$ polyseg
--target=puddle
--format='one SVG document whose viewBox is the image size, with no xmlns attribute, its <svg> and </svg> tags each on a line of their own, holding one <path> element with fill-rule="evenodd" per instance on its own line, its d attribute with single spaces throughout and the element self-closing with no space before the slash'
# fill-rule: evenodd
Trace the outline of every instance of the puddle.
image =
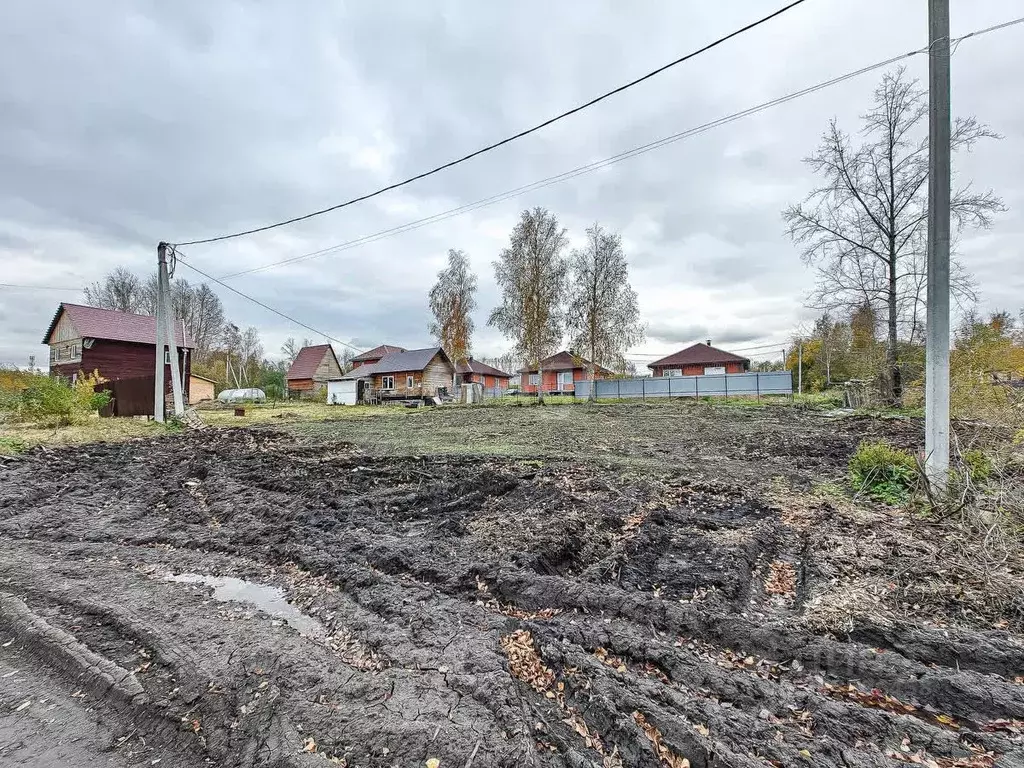
<svg viewBox="0 0 1024 768">
<path fill-rule="evenodd" d="M 286 599 L 284 590 L 273 586 L 260 584 L 235 577 L 225 577 L 185 573 L 166 576 L 167 580 L 180 583 L 201 584 L 213 587 L 213 598 L 219 601 L 244 603 L 255 607 L 274 618 L 285 622 L 305 637 L 321 638 L 326 635 L 324 628 L 318 621 L 300 611 Z"/>
</svg>

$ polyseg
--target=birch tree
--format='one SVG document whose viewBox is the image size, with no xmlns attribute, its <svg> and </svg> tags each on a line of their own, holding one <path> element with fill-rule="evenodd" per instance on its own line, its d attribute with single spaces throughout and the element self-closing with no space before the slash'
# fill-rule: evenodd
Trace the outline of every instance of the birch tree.
<svg viewBox="0 0 1024 768">
<path fill-rule="evenodd" d="M 927 197 L 928 176 L 927 93 L 901 69 L 886 74 L 874 94 L 873 106 L 862 118 L 864 124 L 857 143 L 832 120 L 817 150 L 804 161 L 824 182 L 802 202 L 783 211 L 790 238 L 803 248 L 803 260 L 817 269 L 818 281 L 809 303 L 816 308 L 851 311 L 867 302 L 885 322 L 886 400 L 899 405 L 903 393 L 898 341 L 902 330 L 912 336 L 919 333 L 926 285 Z M 951 191 L 951 209 L 954 234 L 968 227 L 988 227 L 993 213 L 1004 209 L 1001 200 L 990 191 L 977 192 L 968 184 L 956 186 Z M 976 141 L 997 136 L 973 117 L 954 120 L 951 142 L 953 151 L 971 149 Z M 965 272 L 954 264 L 952 282 L 954 294 L 970 298 L 973 287 Z"/>
<path fill-rule="evenodd" d="M 430 308 L 434 318 L 429 330 L 456 366 L 468 357 L 471 347 L 471 338 L 474 326 L 471 314 L 476 308 L 477 278 L 470 268 L 468 259 L 464 251 L 451 249 L 448 253 L 448 266 L 438 273 L 437 281 L 430 291 L 429 298 Z"/>
<path fill-rule="evenodd" d="M 587 230 L 587 245 L 571 253 L 569 260 L 570 281 L 567 320 L 571 346 L 579 353 L 586 353 L 588 359 L 589 399 L 595 399 L 594 382 L 596 365 L 622 371 L 627 367 L 623 356 L 628 348 L 643 341 L 644 329 L 640 321 L 637 295 L 629 283 L 628 265 L 623 249 L 620 235 L 608 232 L 596 223 Z"/>
<path fill-rule="evenodd" d="M 509 245 L 502 250 L 494 264 L 496 281 L 501 291 L 501 304 L 491 312 L 488 324 L 498 329 L 514 342 L 516 352 L 524 358 L 529 366 L 536 366 L 539 374 L 538 401 L 543 403 L 543 372 L 540 361 L 554 352 L 562 339 L 564 310 L 563 306 L 567 269 L 567 263 L 564 253 L 567 243 L 566 230 L 561 228 L 555 216 L 545 209 L 537 207 L 532 210 L 524 210 L 510 237 Z"/>
<path fill-rule="evenodd" d="M 137 275 L 123 267 L 117 267 L 104 277 L 102 281 L 95 282 L 84 288 L 84 295 L 86 303 L 91 306 L 131 313 L 137 313 L 143 310 L 145 304 L 144 285 Z"/>
</svg>

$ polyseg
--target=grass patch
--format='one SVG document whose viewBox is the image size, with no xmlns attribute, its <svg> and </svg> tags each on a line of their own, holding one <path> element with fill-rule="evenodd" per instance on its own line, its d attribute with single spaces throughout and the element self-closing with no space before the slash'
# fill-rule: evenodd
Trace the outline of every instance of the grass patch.
<svg viewBox="0 0 1024 768">
<path fill-rule="evenodd" d="M 412 412 L 400 405 L 390 406 L 346 406 L 307 401 L 290 401 L 255 404 L 246 404 L 237 406 L 244 409 L 244 416 L 234 416 L 234 406 L 204 405 L 196 410 L 204 422 L 212 426 L 223 427 L 233 427 L 263 425 L 285 425 L 290 423 L 313 422 L 349 419 Z"/>
<path fill-rule="evenodd" d="M 130 418 L 100 418 L 95 416 L 69 426 L 55 427 L 34 423 L 7 423 L 0 426 L 0 453 L 11 455 L 42 445 L 51 447 L 100 442 L 118 442 L 133 439 L 165 435 L 181 430 L 172 425 L 164 425 L 156 422 Z"/>
<path fill-rule="evenodd" d="M 918 473 L 916 461 L 910 453 L 892 446 L 885 442 L 862 442 L 849 461 L 850 480 L 855 492 L 886 503 L 896 505 L 903 504 L 908 500 L 918 484 Z"/>
</svg>

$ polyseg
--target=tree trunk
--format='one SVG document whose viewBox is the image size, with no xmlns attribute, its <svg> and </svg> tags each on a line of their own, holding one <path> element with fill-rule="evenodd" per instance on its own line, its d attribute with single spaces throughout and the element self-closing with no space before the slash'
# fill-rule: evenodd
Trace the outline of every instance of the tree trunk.
<svg viewBox="0 0 1024 768">
<path fill-rule="evenodd" d="M 894 407 L 900 407 L 902 399 L 902 388 L 901 373 L 898 355 L 898 327 L 896 262 L 895 243 L 890 237 L 890 250 L 888 284 L 888 329 L 886 349 L 886 360 L 888 380 L 888 396 L 889 404 Z"/>
<path fill-rule="evenodd" d="M 594 346 L 592 345 L 588 368 L 589 392 L 588 397 L 588 401 L 592 402 L 596 401 L 595 386 L 595 366 L 596 350 Z"/>
<path fill-rule="evenodd" d="M 542 364 L 538 359 L 538 377 L 537 392 L 538 404 L 544 404 L 543 385 L 543 375 Z"/>
</svg>

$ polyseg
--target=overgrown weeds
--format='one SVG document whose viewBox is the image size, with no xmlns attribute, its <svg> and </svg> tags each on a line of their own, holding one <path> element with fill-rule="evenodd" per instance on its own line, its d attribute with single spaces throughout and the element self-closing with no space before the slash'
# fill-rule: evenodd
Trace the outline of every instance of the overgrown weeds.
<svg viewBox="0 0 1024 768">
<path fill-rule="evenodd" d="M 894 505 L 906 503 L 918 486 L 918 468 L 914 456 L 907 451 L 896 448 L 884 441 L 872 442 L 865 441 L 861 443 L 849 462 L 850 480 L 855 493 L 864 495 L 875 500 Z"/>
</svg>

